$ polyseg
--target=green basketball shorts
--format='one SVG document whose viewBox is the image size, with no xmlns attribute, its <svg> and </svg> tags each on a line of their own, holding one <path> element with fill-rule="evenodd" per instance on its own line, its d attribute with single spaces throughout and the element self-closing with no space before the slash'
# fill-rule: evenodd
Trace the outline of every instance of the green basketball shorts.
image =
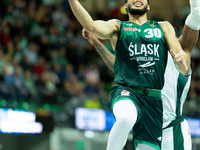
<svg viewBox="0 0 200 150">
<path fill-rule="evenodd" d="M 111 95 L 111 102 L 112 104 L 111 106 L 113 109 L 113 105 L 118 101 L 123 100 L 128 100 L 132 101 L 135 105 L 138 111 L 137 121 L 133 127 L 133 141 L 136 148 L 138 144 L 146 144 L 160 150 L 161 148 L 162 134 L 163 114 L 163 109 L 161 97 L 160 90 L 155 90 L 137 87 L 131 88 L 133 87 L 129 87 L 122 85 L 117 85 L 119 84 L 112 86 Z"/>
</svg>

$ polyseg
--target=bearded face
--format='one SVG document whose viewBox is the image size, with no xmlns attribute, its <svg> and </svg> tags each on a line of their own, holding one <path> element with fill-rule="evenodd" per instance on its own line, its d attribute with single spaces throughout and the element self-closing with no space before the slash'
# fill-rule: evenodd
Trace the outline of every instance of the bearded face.
<svg viewBox="0 0 200 150">
<path fill-rule="evenodd" d="M 132 9 L 131 4 L 128 4 L 127 10 L 129 14 L 130 13 L 132 15 L 144 15 L 147 11 L 148 13 L 147 5 L 144 6 L 144 7 L 140 9 L 133 8 Z"/>
</svg>

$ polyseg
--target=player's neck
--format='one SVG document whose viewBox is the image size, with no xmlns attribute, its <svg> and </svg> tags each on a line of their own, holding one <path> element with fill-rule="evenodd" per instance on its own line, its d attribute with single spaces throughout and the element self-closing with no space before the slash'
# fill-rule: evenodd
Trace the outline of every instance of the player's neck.
<svg viewBox="0 0 200 150">
<path fill-rule="evenodd" d="M 129 22 L 133 22 L 139 25 L 142 25 L 148 21 L 147 16 L 147 14 L 143 14 L 145 15 L 129 15 Z"/>
</svg>

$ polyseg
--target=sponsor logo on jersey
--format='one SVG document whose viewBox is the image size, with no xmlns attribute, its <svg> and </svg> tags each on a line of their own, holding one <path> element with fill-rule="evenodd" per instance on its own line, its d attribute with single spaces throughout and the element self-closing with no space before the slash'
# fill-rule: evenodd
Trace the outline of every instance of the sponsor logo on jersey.
<svg viewBox="0 0 200 150">
<path fill-rule="evenodd" d="M 122 96 L 129 96 L 130 94 L 130 92 L 126 90 L 123 90 L 121 93 Z"/>
<path fill-rule="evenodd" d="M 124 28 L 124 31 L 134 31 L 132 32 L 136 31 L 141 32 L 141 29 L 133 28 Z"/>
<path fill-rule="evenodd" d="M 157 25 L 153 22 L 152 24 L 149 24 L 149 26 L 155 28 L 156 26 Z"/>
<path fill-rule="evenodd" d="M 159 44 L 149 44 L 145 45 L 147 44 L 143 44 L 137 45 L 139 44 L 133 44 L 132 41 L 129 45 L 128 51 L 129 49 L 129 55 L 132 57 L 133 56 L 137 57 L 137 55 L 152 56 L 157 57 L 155 58 L 159 58 L 159 55 L 158 50 L 160 46 Z"/>
<path fill-rule="evenodd" d="M 144 67 L 142 68 L 148 67 L 156 64 L 155 63 L 155 62 L 150 63 L 152 62 L 148 62 L 142 65 L 137 66 L 140 67 Z"/>
<path fill-rule="evenodd" d="M 142 75 L 148 74 L 153 75 L 155 72 L 156 71 L 152 68 L 147 68 L 156 64 L 155 60 L 156 61 L 160 61 L 159 50 L 160 45 L 158 44 L 134 44 L 131 42 L 128 49 L 129 51 L 130 60 L 133 61 L 137 61 L 139 63 L 138 68 L 138 70 L 141 76 Z"/>
<path fill-rule="evenodd" d="M 160 142 L 162 139 L 162 137 L 157 138 Z"/>
<path fill-rule="evenodd" d="M 128 24 L 126 25 L 133 26 L 133 24 L 132 24 Z"/>
</svg>

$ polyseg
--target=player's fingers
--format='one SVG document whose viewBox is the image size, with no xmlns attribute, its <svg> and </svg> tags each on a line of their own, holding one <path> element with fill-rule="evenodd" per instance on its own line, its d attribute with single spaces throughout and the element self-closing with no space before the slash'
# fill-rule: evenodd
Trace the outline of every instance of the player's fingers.
<svg viewBox="0 0 200 150">
<path fill-rule="evenodd" d="M 185 70 L 188 70 L 188 66 L 187 66 L 186 62 L 183 62 L 183 68 L 184 66 Z"/>
<path fill-rule="evenodd" d="M 85 35 L 85 29 L 83 28 L 81 33 L 82 33 L 83 38 Z"/>
<path fill-rule="evenodd" d="M 184 60 L 186 58 L 182 55 L 177 54 L 175 57 L 176 60 Z"/>
<path fill-rule="evenodd" d="M 184 61 L 183 60 L 182 58 L 176 58 L 175 61 L 180 63 Z"/>
<path fill-rule="evenodd" d="M 86 39 L 88 38 L 88 34 L 84 28 L 83 28 L 82 32 L 82 36 Z"/>
<path fill-rule="evenodd" d="M 176 57 L 176 53 L 171 49 L 170 50 L 170 54 L 174 57 Z"/>
</svg>

